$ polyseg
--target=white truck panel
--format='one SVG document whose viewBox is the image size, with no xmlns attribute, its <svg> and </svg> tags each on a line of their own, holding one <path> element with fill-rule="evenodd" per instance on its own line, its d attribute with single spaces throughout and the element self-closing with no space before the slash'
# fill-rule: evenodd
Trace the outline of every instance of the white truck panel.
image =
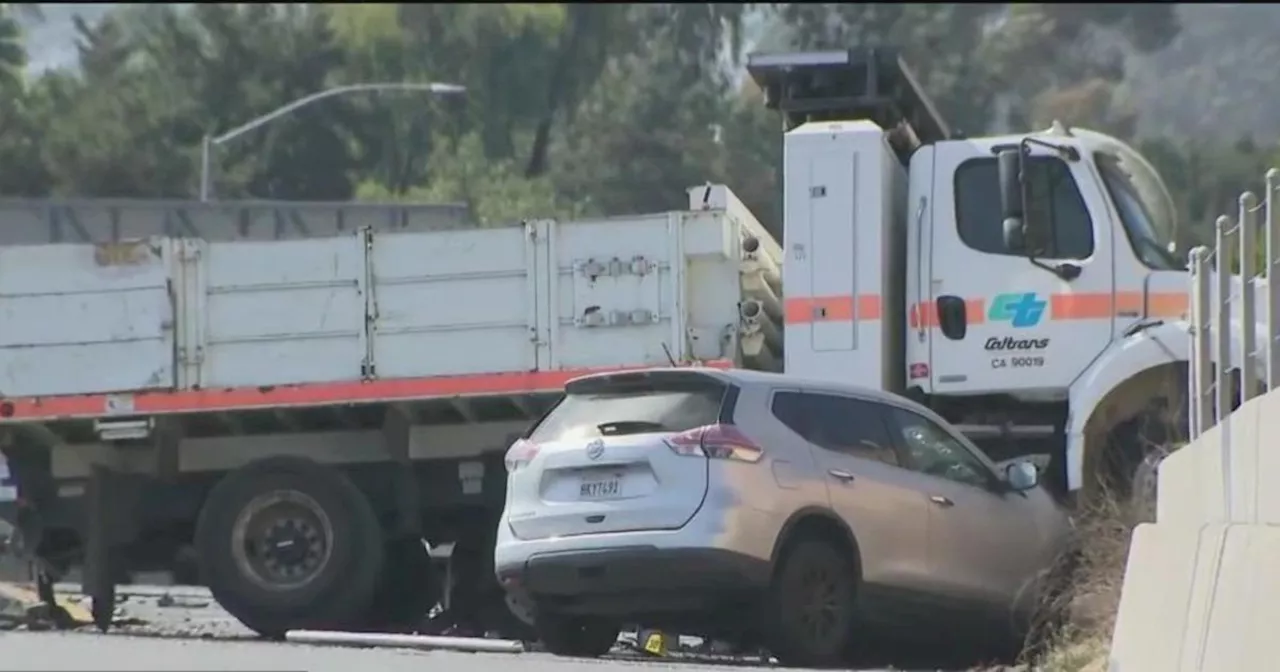
<svg viewBox="0 0 1280 672">
<path fill-rule="evenodd" d="M 371 340 L 377 376 L 387 378 L 473 374 L 497 371 L 526 371 L 538 369 L 533 333 L 537 323 L 531 311 L 533 284 L 536 271 L 532 245 L 523 228 L 507 228 L 374 236 L 370 257 L 375 290 Z"/>
<path fill-rule="evenodd" d="M 551 334 L 560 367 L 585 368 L 667 363 L 664 345 L 674 354 L 684 352 L 682 333 L 684 320 L 680 301 L 684 272 L 681 219 L 660 215 L 574 222 L 557 226 L 553 256 L 556 265 L 552 282 L 553 321 Z"/>
<path fill-rule="evenodd" d="M 882 129 L 870 121 L 810 122 L 788 132 L 784 140 L 784 177 L 787 259 L 782 271 L 787 294 L 786 372 L 852 382 L 889 390 L 901 390 L 905 288 L 906 223 L 904 210 L 906 173 L 893 156 Z"/>
<path fill-rule="evenodd" d="M 146 241 L 109 245 L 52 245 L 0 248 L 0 376 L 0 392 L 7 396 L 74 394 L 173 387 L 174 315 L 168 288 L 171 243 L 167 239 L 155 238 Z"/>
<path fill-rule="evenodd" d="M 743 207 L 729 210 L 709 209 L 571 222 L 535 221 L 500 228 L 381 234 L 367 229 L 350 236 L 296 240 L 215 242 L 165 238 L 106 246 L 71 244 L 0 248 L 0 314 L 7 324 L 0 338 L 0 396 L 8 399 L 165 389 L 210 391 L 363 381 L 664 365 L 670 360 L 736 360 L 746 266 L 777 268 L 777 245 Z M 479 387 L 433 385 L 431 394 L 494 394 L 487 382 Z M 172 413 L 205 401 L 189 396 L 153 407 Z M 341 393 L 293 398 L 289 403 L 341 403 Z M 762 240 L 755 262 L 744 265 L 743 239 Z M 41 403 L 28 403 L 16 421 L 41 417 Z M 714 184 L 716 202 L 739 204 L 728 190 Z M 78 407 L 93 408 L 96 402 L 77 401 Z M 225 410 L 240 402 L 213 404 Z"/>
<path fill-rule="evenodd" d="M 365 254 L 363 238 L 356 236 L 289 241 L 208 243 L 204 269 L 205 282 L 204 355 L 199 383 L 205 387 L 259 386 L 359 379 L 365 355 Z"/>
</svg>

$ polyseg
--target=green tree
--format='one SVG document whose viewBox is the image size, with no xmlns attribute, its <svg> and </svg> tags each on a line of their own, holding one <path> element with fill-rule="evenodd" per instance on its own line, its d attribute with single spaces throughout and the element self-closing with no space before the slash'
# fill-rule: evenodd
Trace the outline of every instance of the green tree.
<svg viewBox="0 0 1280 672">
<path fill-rule="evenodd" d="M 27 61 L 21 26 L 15 14 L 16 10 L 13 5 L 2 4 L 0 8 L 0 86 L 3 90 L 12 91 L 22 87 L 24 78 L 22 73 Z"/>
</svg>

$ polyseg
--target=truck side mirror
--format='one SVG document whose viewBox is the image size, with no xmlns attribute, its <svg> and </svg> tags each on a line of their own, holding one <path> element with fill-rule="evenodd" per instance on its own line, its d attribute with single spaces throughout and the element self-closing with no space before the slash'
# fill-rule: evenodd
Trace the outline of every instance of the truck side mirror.
<svg viewBox="0 0 1280 672">
<path fill-rule="evenodd" d="M 997 156 L 1004 243 L 1010 252 L 1020 253 L 1026 250 L 1024 195 L 1022 176 L 1023 155 L 1020 147 L 1001 150 Z"/>
</svg>

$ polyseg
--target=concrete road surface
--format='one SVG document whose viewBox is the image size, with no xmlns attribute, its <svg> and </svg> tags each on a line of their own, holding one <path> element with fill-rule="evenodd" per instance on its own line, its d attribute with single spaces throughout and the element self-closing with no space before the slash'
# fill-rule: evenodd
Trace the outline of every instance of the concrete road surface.
<svg viewBox="0 0 1280 672">
<path fill-rule="evenodd" d="M 787 669 L 764 664 L 757 658 L 718 658 L 685 655 L 664 659 L 641 658 L 638 654 L 616 653 L 600 660 L 574 660 L 537 653 L 468 653 L 403 649 L 320 646 L 260 641 L 215 604 L 206 589 L 197 587 L 132 585 L 119 587 L 118 624 L 107 636 L 90 629 L 62 632 L 0 631 L 0 670 L 150 671 L 193 672 L 204 670 L 248 671 L 345 672 L 360 668 L 389 672 L 431 669 L 465 672 L 503 672 L 518 663 L 524 671 L 639 672 L 650 670 L 706 670 L 761 669 L 781 671 Z M 88 602 L 70 586 L 59 586 L 69 600 Z M 901 666 L 907 662 L 901 658 L 893 658 Z"/>
<path fill-rule="evenodd" d="M 383 672 L 420 672 L 424 670 L 447 670 L 451 672 L 503 672 L 517 664 L 522 672 L 641 672 L 647 670 L 732 670 L 723 665 L 627 659 L 573 660 L 542 654 L 483 654 L 395 649 L 364 649 L 228 640 L 216 641 L 81 633 L 11 632 L 0 634 L 0 670 L 47 671 L 239 671 L 349 672 L 363 668 Z M 767 668 L 781 672 L 788 668 Z"/>
</svg>

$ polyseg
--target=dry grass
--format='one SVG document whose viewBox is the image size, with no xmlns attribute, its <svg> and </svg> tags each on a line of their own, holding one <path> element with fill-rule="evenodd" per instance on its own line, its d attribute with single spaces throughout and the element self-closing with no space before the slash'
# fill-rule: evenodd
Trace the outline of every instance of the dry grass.
<svg viewBox="0 0 1280 672">
<path fill-rule="evenodd" d="M 1054 636 L 1048 650 L 1034 668 L 1048 672 L 1106 672 L 1110 642 L 1120 598 L 1131 533 L 1136 524 L 1143 521 L 1144 512 L 1134 506 L 1111 497 L 1102 497 L 1099 502 L 1077 516 L 1080 545 L 1078 564 L 1074 569 L 1070 589 L 1057 607 L 1065 622 Z"/>
</svg>

